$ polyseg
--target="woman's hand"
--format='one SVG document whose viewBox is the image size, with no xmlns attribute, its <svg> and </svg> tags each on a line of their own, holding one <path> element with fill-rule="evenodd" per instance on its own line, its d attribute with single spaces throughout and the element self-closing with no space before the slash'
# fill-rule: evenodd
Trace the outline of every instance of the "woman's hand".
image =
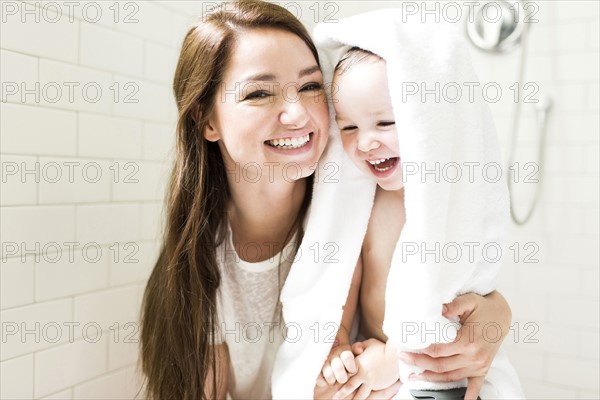
<svg viewBox="0 0 600 400">
<path fill-rule="evenodd" d="M 428 347 L 420 354 L 401 352 L 399 358 L 407 364 L 416 365 L 426 370 L 422 374 L 412 375 L 408 379 L 438 382 L 455 381 L 468 378 L 468 385 L 465 399 L 477 399 L 486 375 L 499 348 L 510 327 L 512 315 L 509 305 L 501 294 L 495 291 L 484 297 L 471 293 L 459 296 L 444 307 L 443 315 L 448 318 L 459 317 L 462 327 L 458 332 L 456 340 L 452 343 L 442 344 L 434 344 Z"/>
</svg>

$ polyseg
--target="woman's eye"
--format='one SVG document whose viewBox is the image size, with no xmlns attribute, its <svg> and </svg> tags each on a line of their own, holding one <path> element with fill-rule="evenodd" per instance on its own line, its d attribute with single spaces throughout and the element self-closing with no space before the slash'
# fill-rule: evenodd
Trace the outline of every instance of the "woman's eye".
<svg viewBox="0 0 600 400">
<path fill-rule="evenodd" d="M 258 90 L 260 91 L 255 91 L 248 94 L 244 99 L 245 100 L 251 100 L 265 98 L 271 95 L 267 92 Z"/>
<path fill-rule="evenodd" d="M 385 127 L 395 125 L 395 121 L 382 121 L 377 124 L 377 125 L 381 127 Z"/>
<path fill-rule="evenodd" d="M 312 82 L 303 86 L 300 90 L 301 91 L 314 91 L 321 90 L 323 86 L 322 85 L 321 83 L 316 82 Z"/>
</svg>

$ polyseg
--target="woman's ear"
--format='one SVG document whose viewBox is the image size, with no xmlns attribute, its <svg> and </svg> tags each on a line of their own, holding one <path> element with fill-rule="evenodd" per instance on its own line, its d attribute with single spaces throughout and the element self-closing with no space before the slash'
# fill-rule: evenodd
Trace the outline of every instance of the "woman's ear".
<svg viewBox="0 0 600 400">
<path fill-rule="evenodd" d="M 202 133 L 205 139 L 211 142 L 215 142 L 219 140 L 220 139 L 220 135 L 216 128 L 215 127 L 212 118 L 210 118 L 206 123 L 204 126 L 203 131 Z"/>
<path fill-rule="evenodd" d="M 208 119 L 208 120 L 204 126 L 202 132 L 203 137 L 207 140 L 212 142 L 216 142 L 220 139 L 220 135 L 215 127 L 215 123 L 212 117 Z M 191 115 L 192 119 L 196 125 L 199 123 L 201 115 L 200 107 L 198 105 L 192 110 Z"/>
</svg>

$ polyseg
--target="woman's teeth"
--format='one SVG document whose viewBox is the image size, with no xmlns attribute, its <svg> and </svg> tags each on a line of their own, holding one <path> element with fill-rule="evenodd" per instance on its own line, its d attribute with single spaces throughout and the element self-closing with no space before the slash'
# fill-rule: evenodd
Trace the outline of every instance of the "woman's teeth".
<svg viewBox="0 0 600 400">
<path fill-rule="evenodd" d="M 266 143 L 274 147 L 288 149 L 294 149 L 302 147 L 307 144 L 310 140 L 310 133 L 301 137 L 287 138 L 268 140 Z"/>
</svg>

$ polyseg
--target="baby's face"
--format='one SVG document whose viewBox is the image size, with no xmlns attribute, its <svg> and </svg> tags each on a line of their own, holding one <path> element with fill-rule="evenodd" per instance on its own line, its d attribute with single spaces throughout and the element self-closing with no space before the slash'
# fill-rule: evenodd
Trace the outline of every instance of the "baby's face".
<svg viewBox="0 0 600 400">
<path fill-rule="evenodd" d="M 345 151 L 357 166 L 364 172 L 373 176 L 380 187 L 386 190 L 397 190 L 403 188 L 398 139 L 388 86 L 385 61 L 381 60 L 368 59 L 350 67 L 347 71 L 334 77 L 334 89 L 333 98 L 337 122 Z"/>
</svg>

